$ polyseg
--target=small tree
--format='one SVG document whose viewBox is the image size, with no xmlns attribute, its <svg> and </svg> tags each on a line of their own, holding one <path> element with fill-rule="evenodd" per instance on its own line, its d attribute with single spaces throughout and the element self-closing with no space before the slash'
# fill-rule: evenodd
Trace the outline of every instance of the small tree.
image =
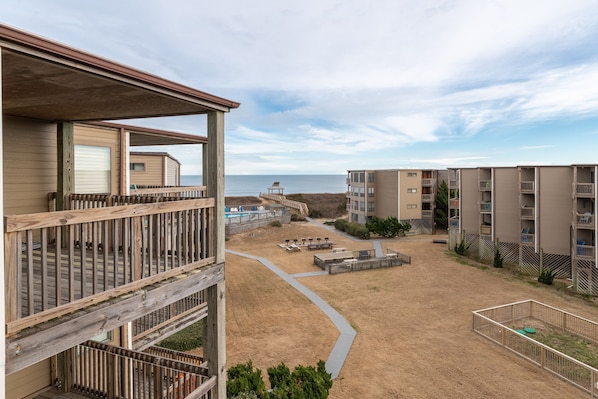
<svg viewBox="0 0 598 399">
<path fill-rule="evenodd" d="M 448 229 L 448 187 L 446 181 L 443 180 L 439 187 L 436 195 L 435 204 L 435 210 L 434 221 L 437 229 Z"/>
<path fill-rule="evenodd" d="M 465 240 L 460 240 L 462 241 L 458 244 L 455 244 L 454 251 L 459 255 L 463 256 L 467 255 L 470 245 L 465 243 Z"/>
<path fill-rule="evenodd" d="M 268 399 L 269 397 L 260 369 L 254 369 L 251 360 L 246 363 L 237 365 L 228 369 L 227 374 L 227 398 L 236 398 L 243 394 L 254 393 L 260 399 Z"/>
<path fill-rule="evenodd" d="M 496 268 L 502 268 L 503 266 L 504 261 L 503 256 L 502 256 L 498 247 L 498 245 L 495 250 L 493 266 Z"/>
</svg>

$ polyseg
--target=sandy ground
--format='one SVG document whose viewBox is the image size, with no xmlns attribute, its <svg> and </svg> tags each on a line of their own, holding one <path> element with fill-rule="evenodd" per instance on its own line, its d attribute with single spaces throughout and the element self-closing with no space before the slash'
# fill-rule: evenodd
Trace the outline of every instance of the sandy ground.
<svg viewBox="0 0 598 399">
<path fill-rule="evenodd" d="M 590 303 L 543 286 L 513 278 L 498 269 L 483 270 L 459 263 L 447 253 L 446 245 L 432 243 L 432 236 L 383 240 L 382 249 L 391 248 L 412 256 L 412 264 L 388 269 L 371 270 L 344 274 L 301 278 L 300 282 L 323 298 L 342 314 L 358 333 L 346 362 L 330 393 L 330 399 L 365 398 L 571 398 L 588 397 L 582 391 L 476 334 L 472 330 L 472 311 L 479 309 L 526 299 L 533 299 L 594 320 L 598 320 L 598 308 Z M 227 315 L 227 364 L 233 365 L 250 360 L 261 370 L 267 382 L 266 369 L 283 362 L 292 368 L 297 364 L 314 365 L 319 359 L 326 360 L 338 336 L 335 326 L 314 305 L 257 261 L 226 254 Z M 266 258 L 288 273 L 299 273 L 319 270 L 313 263 L 313 251 L 289 253 L 277 245 L 286 239 L 328 237 L 339 247 L 356 250 L 373 248 L 372 242 L 357 242 L 310 223 L 294 223 L 281 228 L 269 227 L 231 236 L 225 248 Z"/>
</svg>

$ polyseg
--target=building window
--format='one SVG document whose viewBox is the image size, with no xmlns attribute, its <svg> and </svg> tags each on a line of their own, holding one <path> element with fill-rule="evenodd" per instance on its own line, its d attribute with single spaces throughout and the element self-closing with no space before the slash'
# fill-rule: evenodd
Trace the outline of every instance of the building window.
<svg viewBox="0 0 598 399">
<path fill-rule="evenodd" d="M 407 191 L 409 193 L 417 193 L 417 188 L 408 188 Z"/>
<path fill-rule="evenodd" d="M 365 201 L 361 201 L 359 202 L 360 204 L 360 211 L 363 212 L 365 211 Z"/>
<path fill-rule="evenodd" d="M 81 145 L 74 145 L 75 158 L 74 165 L 75 179 L 74 192 L 80 194 L 111 193 L 111 176 L 110 147 L 105 147 Z"/>
<path fill-rule="evenodd" d="M 417 177 L 417 172 L 408 172 L 407 175 L 409 177 Z"/>
<path fill-rule="evenodd" d="M 373 202 L 368 202 L 368 211 L 371 212 L 375 211 L 375 203 Z"/>
<path fill-rule="evenodd" d="M 365 181 L 365 172 L 361 172 L 359 175 L 360 180 L 358 180 L 362 183 L 366 182 Z"/>
<path fill-rule="evenodd" d="M 374 187 L 368 187 L 368 197 L 374 197 L 375 195 Z"/>
<path fill-rule="evenodd" d="M 407 209 L 415 209 L 417 208 L 417 204 L 408 204 L 407 207 Z"/>
<path fill-rule="evenodd" d="M 375 174 L 370 172 L 368 174 L 368 183 L 374 183 L 375 181 Z"/>
<path fill-rule="evenodd" d="M 145 163 L 130 163 L 130 171 L 136 171 L 145 172 Z"/>
<path fill-rule="evenodd" d="M 364 197 L 365 195 L 365 188 L 363 187 L 359 187 L 359 195 L 360 197 Z"/>
</svg>

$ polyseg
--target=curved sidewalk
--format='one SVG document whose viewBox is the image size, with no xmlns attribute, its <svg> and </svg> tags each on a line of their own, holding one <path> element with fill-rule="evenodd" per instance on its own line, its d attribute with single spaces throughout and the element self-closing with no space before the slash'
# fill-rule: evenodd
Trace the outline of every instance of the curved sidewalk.
<svg viewBox="0 0 598 399">
<path fill-rule="evenodd" d="M 252 259 L 257 260 L 305 296 L 323 311 L 334 324 L 339 331 L 340 335 L 326 362 L 326 369 L 331 375 L 333 379 L 337 378 L 348 354 L 356 335 L 355 331 L 351 326 L 339 313 L 320 297 L 294 279 L 297 277 L 303 277 L 324 274 L 328 274 L 324 272 L 305 273 L 290 275 L 280 269 L 267 259 L 252 255 L 230 250 L 226 250 L 227 253 Z"/>
</svg>

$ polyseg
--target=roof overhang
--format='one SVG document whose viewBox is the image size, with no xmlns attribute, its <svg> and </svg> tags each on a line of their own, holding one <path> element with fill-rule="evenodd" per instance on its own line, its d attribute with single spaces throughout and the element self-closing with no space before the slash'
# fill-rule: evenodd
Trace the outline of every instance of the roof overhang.
<svg viewBox="0 0 598 399">
<path fill-rule="evenodd" d="M 122 129 L 129 134 L 129 143 L 130 147 L 143 146 L 176 145 L 185 144 L 207 144 L 207 137 L 158 129 L 115 123 L 105 122 L 91 122 L 90 125 L 104 127 L 114 129 Z"/>
<path fill-rule="evenodd" d="M 1 69 L 2 73 L 2 114 L 52 121 L 91 121 L 202 114 L 212 111 L 228 112 L 240 104 L 119 64 L 0 24 Z"/>
</svg>

